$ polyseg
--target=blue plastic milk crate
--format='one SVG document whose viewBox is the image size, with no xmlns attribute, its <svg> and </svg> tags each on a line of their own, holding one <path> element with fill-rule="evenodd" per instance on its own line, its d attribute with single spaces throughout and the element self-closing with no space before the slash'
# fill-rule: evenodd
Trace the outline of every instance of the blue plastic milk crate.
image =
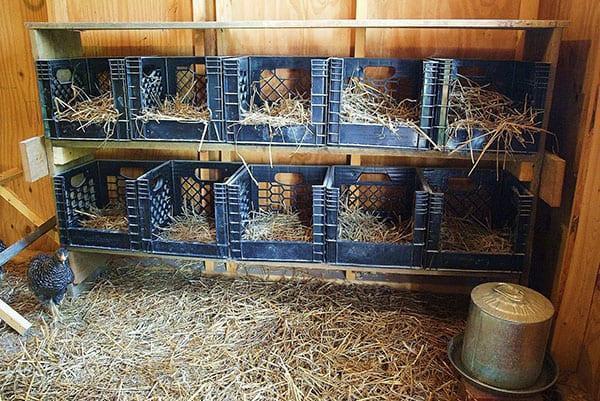
<svg viewBox="0 0 600 401">
<path fill-rule="evenodd" d="M 534 197 L 527 188 L 508 172 L 482 169 L 475 170 L 470 176 L 467 169 L 438 169 L 423 169 L 424 180 L 429 196 L 426 268 L 472 270 L 509 271 L 519 272 L 523 269 Z M 469 225 L 484 229 L 479 237 L 491 238 L 492 244 L 472 246 L 472 230 L 465 227 Z M 505 243 L 504 249 L 493 248 L 500 243 Z"/>
<path fill-rule="evenodd" d="M 420 267 L 424 250 L 427 212 L 427 193 L 424 191 L 420 176 L 415 168 L 397 167 L 333 166 L 326 179 L 327 208 L 326 213 L 327 243 L 326 254 L 328 263 L 348 265 L 396 267 Z M 362 212 L 372 214 L 396 227 L 412 220 L 412 230 L 408 222 L 406 242 L 369 242 L 352 239 L 341 239 L 344 209 L 351 213 L 354 208 Z"/>
<path fill-rule="evenodd" d="M 323 262 L 325 258 L 325 193 L 323 185 L 328 166 L 285 166 L 251 165 L 240 169 L 227 181 L 229 225 L 229 235 L 231 258 L 239 260 L 285 261 L 308 262 Z M 311 241 L 252 240 L 244 239 L 249 221 L 253 214 L 261 210 L 267 212 L 282 213 L 293 212 L 298 214 L 302 223 L 311 229 Z"/>
<path fill-rule="evenodd" d="M 38 60 L 36 64 L 39 93 L 45 132 L 47 137 L 55 139 L 86 140 L 128 140 L 128 116 L 126 95 L 125 64 L 124 59 L 95 58 L 73 58 L 66 59 Z M 92 100 L 100 96 L 111 96 L 115 113 L 114 118 L 110 118 L 103 122 L 92 123 L 73 116 L 59 116 L 59 112 L 68 111 L 74 104 L 84 101 Z"/>
<path fill-rule="evenodd" d="M 224 84 L 224 96 L 227 142 L 231 143 L 252 144 L 274 143 L 296 145 L 325 145 L 327 97 L 327 59 L 306 57 L 264 56 L 245 56 L 247 57 L 227 58 L 223 59 Z M 249 112 L 257 109 L 266 104 L 272 106 L 288 98 L 303 98 L 310 113 L 310 123 L 278 126 L 271 126 L 263 124 L 256 125 L 245 119 Z"/>
<path fill-rule="evenodd" d="M 146 161 L 98 160 L 73 168 L 54 177 L 54 186 L 57 212 L 61 243 L 68 246 L 126 250 L 137 249 L 136 243 L 136 235 L 138 231 L 139 219 L 136 184 L 135 180 L 145 172 L 157 166 L 160 162 Z M 128 228 L 122 231 L 107 229 L 84 228 L 81 223 L 107 206 L 118 204 L 123 207 L 123 218 L 127 219 Z"/>
<path fill-rule="evenodd" d="M 128 94 L 131 124 L 131 137 L 135 140 L 213 142 L 225 142 L 222 130 L 224 118 L 223 113 L 221 61 L 220 57 L 127 57 L 126 62 Z M 189 116 L 179 117 L 164 113 L 157 114 L 156 110 L 166 101 L 179 102 L 206 112 L 206 116 L 202 116 L 197 119 Z"/>
<path fill-rule="evenodd" d="M 550 72 L 550 64 L 538 62 L 504 61 L 457 59 L 431 59 L 425 61 L 427 78 L 437 82 L 435 92 L 435 126 L 432 133 L 437 144 L 446 150 L 479 151 L 487 147 L 489 152 L 504 152 L 505 148 L 509 148 L 511 153 L 519 153 L 528 154 L 537 152 L 540 133 L 533 132 L 525 134 L 523 144 L 513 138 L 508 147 L 502 139 L 490 142 L 488 132 L 476 127 L 472 127 L 470 135 L 467 129 L 460 129 L 453 133 L 449 132 L 448 128 L 457 117 L 452 108 L 452 88 L 459 84 L 468 85 L 467 79 L 482 87 L 486 90 L 492 90 L 508 97 L 512 102 L 512 107 L 522 112 L 525 106 L 532 109 L 536 114 L 535 124 L 541 128 L 544 118 L 547 89 Z"/>
<path fill-rule="evenodd" d="M 141 249 L 147 252 L 161 254 L 215 258 L 224 258 L 228 256 L 227 210 L 225 182 L 241 165 L 234 163 L 190 161 L 168 161 L 138 178 L 137 182 L 141 223 Z M 166 234 L 176 218 L 198 215 L 204 218 L 214 231 L 216 237 L 210 242 L 201 242 L 190 240 L 172 240 Z"/>
<path fill-rule="evenodd" d="M 433 125 L 434 97 L 426 95 L 433 90 L 433 81 L 429 82 L 423 78 L 423 62 L 419 60 L 384 58 L 330 58 L 330 71 L 328 125 L 327 145 L 333 146 L 385 147 L 389 148 L 428 149 L 430 144 L 424 135 L 429 136 Z M 375 95 L 376 102 L 381 104 L 382 96 L 387 96 L 393 105 L 398 105 L 402 102 L 415 111 L 413 124 L 395 123 L 391 126 L 361 118 L 349 108 L 344 95 L 345 91 L 354 91 L 355 85 L 364 85 L 368 92 Z M 366 92 L 359 90 L 356 94 L 365 97 Z"/>
</svg>

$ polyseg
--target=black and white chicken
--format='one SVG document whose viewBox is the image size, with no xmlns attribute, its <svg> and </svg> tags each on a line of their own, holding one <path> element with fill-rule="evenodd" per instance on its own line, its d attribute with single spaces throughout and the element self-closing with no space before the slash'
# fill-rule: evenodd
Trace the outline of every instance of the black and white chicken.
<svg viewBox="0 0 600 401">
<path fill-rule="evenodd" d="M 0 253 L 4 251 L 7 248 L 5 244 L 1 239 L 0 241 Z M 0 281 L 2 281 L 4 277 L 4 273 L 5 274 L 3 266 L 0 265 Z"/>
<path fill-rule="evenodd" d="M 34 294 L 44 306 L 49 307 L 50 311 L 55 318 L 59 316 L 57 305 L 61 303 L 67 291 L 68 285 L 74 283 L 74 274 L 69 265 L 68 260 L 68 250 L 64 248 L 59 248 L 53 256 L 46 254 L 41 254 L 32 259 L 29 265 L 28 274 L 29 287 Z"/>
</svg>

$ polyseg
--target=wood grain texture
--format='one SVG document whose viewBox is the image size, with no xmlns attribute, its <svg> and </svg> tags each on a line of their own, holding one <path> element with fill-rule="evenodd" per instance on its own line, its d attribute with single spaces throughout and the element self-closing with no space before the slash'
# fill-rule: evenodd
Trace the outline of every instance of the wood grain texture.
<svg viewBox="0 0 600 401">
<path fill-rule="evenodd" d="M 552 207 L 559 207 L 561 202 L 564 180 L 564 176 L 566 164 L 565 160 L 553 154 L 547 152 L 544 156 L 543 167 L 539 195 L 542 200 Z"/>
<path fill-rule="evenodd" d="M 82 22 L 86 21 L 103 22 L 161 21 L 192 21 L 192 3 L 188 0 L 125 0 L 121 1 L 105 0 L 48 0 L 49 7 L 60 9 L 53 14 L 67 20 L 50 22 Z M 164 31 L 123 31 L 101 32 L 83 32 L 82 37 L 87 55 L 93 56 L 144 55 L 193 55 L 192 31 Z"/>
<path fill-rule="evenodd" d="M 552 341 L 552 350 L 563 372 L 568 373 L 576 372 L 593 396 L 598 396 L 600 379 L 600 354 L 598 340 L 598 325 L 600 309 L 598 305 L 600 254 L 598 239 L 600 232 L 600 214 L 597 209 L 600 199 L 600 175 L 597 170 L 600 160 L 600 34 L 600 11 L 595 0 L 541 0 L 540 17 L 567 18 L 571 20 L 571 27 L 567 29 L 562 43 L 557 75 L 556 93 L 551 114 L 550 127 L 557 136 L 560 144 L 559 155 L 566 160 L 566 173 L 561 209 L 545 212 L 537 222 L 544 254 L 538 258 L 538 265 L 549 267 L 540 271 L 541 278 L 547 277 L 552 278 L 552 300 L 559 308 Z"/>
<path fill-rule="evenodd" d="M 5 171 L 11 168 L 20 168 L 19 142 L 34 135 L 39 135 L 43 132 L 37 92 L 37 83 L 31 53 L 29 34 L 24 25 L 26 21 L 47 21 L 46 3 L 42 1 L 6 1 L 0 8 L 0 53 L 0 64 L 0 171 Z M 44 220 L 54 214 L 54 203 L 48 177 L 31 184 L 26 182 L 20 177 L 7 184 L 7 188 Z M 9 244 L 19 240 L 35 228 L 33 224 L 24 217 L 5 200 L 0 199 L 0 239 Z M 41 239 L 33 247 L 38 248 L 49 248 L 53 245 L 47 239 Z"/>
<path fill-rule="evenodd" d="M 288 29 L 275 31 L 269 30 L 234 30 L 220 31 L 218 38 L 219 55 L 231 55 L 248 54 L 349 56 L 353 47 L 351 30 L 347 29 Z M 216 21 L 271 19 L 350 19 L 355 17 L 354 2 L 346 0 L 262 0 L 249 1 L 240 0 L 218 0 L 216 8 Z"/>
<path fill-rule="evenodd" d="M 376 57 L 411 57 L 420 58 L 433 56 L 446 57 L 465 57 L 499 59 L 513 57 L 517 35 L 516 31 L 503 32 L 487 30 L 475 30 L 477 31 L 440 29 L 430 30 L 412 30 L 368 29 L 367 34 L 367 56 Z M 506 0 L 491 1 L 473 0 L 441 0 L 433 2 L 429 1 L 401 0 L 368 0 L 367 12 L 368 18 L 457 18 L 472 19 L 476 18 L 509 19 L 519 18 L 520 1 Z"/>
</svg>

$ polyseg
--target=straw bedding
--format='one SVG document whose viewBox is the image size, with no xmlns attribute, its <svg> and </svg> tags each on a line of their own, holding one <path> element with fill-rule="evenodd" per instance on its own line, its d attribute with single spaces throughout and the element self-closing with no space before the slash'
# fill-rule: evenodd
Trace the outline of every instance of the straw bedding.
<svg viewBox="0 0 600 401">
<path fill-rule="evenodd" d="M 509 227 L 498 229 L 493 228 L 487 221 L 483 222 L 473 217 L 458 217 L 445 213 L 441 227 L 441 241 L 442 249 L 451 251 L 493 253 L 511 253 L 512 249 L 511 233 Z"/>
<path fill-rule="evenodd" d="M 84 90 L 73 85 L 72 87 L 73 95 L 67 102 L 57 97 L 54 98 L 55 108 L 55 118 L 59 121 L 70 122 L 79 124 L 78 130 L 85 131 L 85 129 L 91 125 L 96 124 L 101 126 L 107 139 L 113 136 L 120 114 L 114 105 L 114 101 L 111 93 L 107 92 L 95 97 L 91 97 L 86 94 Z"/>
<path fill-rule="evenodd" d="M 390 218 L 383 217 L 374 211 L 365 210 L 359 207 L 350 206 L 345 202 L 341 202 L 338 219 L 339 227 L 339 238 L 343 240 L 357 241 L 379 243 L 412 243 L 413 223 L 412 219 L 396 222 L 392 221 Z"/>
<path fill-rule="evenodd" d="M 481 85 L 463 76 L 459 76 L 451 82 L 450 94 L 448 106 L 448 125 L 446 132 L 449 138 L 455 138 L 459 132 L 466 132 L 466 139 L 460 143 L 455 151 L 472 150 L 471 143 L 478 138 L 473 130 L 481 130 L 486 142 L 477 159 L 472 153 L 473 170 L 487 151 L 503 152 L 502 161 L 503 166 L 508 158 L 514 151 L 513 142 L 518 143 L 520 147 L 524 147 L 535 142 L 535 134 L 549 132 L 537 125 L 537 119 L 540 112 L 528 105 L 527 101 L 520 107 L 514 103 L 511 99 L 496 91 L 488 85 Z M 497 156 L 497 164 L 500 164 L 500 156 Z"/>
<path fill-rule="evenodd" d="M 128 218 L 125 204 L 121 202 L 110 202 L 104 208 L 93 207 L 86 211 L 80 210 L 74 210 L 74 212 L 80 216 L 80 223 L 83 228 L 117 231 L 128 231 Z"/>
<path fill-rule="evenodd" d="M 277 212 L 260 209 L 259 210 L 250 212 L 249 219 L 244 230 L 243 237 L 244 240 L 260 241 L 297 241 L 312 242 L 312 228 L 303 224 L 301 220 L 298 212 L 288 211 Z"/>
<path fill-rule="evenodd" d="M 158 264 L 134 265 L 120 260 L 88 293 L 75 300 L 67 300 L 61 307 L 62 319 L 54 324 L 37 306 L 24 284 L 24 267 L 9 270 L 10 280 L 0 284 L 2 297 L 35 323 L 32 333 L 24 340 L 4 326 L 0 326 L 0 364 L 9 368 L 0 370 L 0 394 L 4 399 L 169 400 L 181 399 L 224 400 L 459 400 L 458 383 L 446 358 L 446 346 L 450 337 L 462 330 L 466 309 L 466 298 L 412 293 L 371 286 L 342 286 L 313 281 L 284 281 L 272 283 L 246 279 L 228 280 L 202 277 L 198 270 L 173 268 Z M 6 295 L 9 284 L 15 290 Z"/>
</svg>

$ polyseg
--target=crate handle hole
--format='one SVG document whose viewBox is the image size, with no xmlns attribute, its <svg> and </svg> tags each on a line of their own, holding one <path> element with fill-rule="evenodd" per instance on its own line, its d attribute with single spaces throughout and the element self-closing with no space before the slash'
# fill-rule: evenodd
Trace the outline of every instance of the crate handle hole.
<svg viewBox="0 0 600 401">
<path fill-rule="evenodd" d="M 282 173 L 277 173 L 274 178 L 275 180 L 278 184 L 287 185 L 298 185 L 304 183 L 304 176 L 300 173 L 296 173 L 280 172 Z"/>
<path fill-rule="evenodd" d="M 144 174 L 144 169 L 137 167 L 124 167 L 119 170 L 119 174 L 123 177 L 127 179 L 136 179 L 140 176 Z"/>
<path fill-rule="evenodd" d="M 390 66 L 368 66 L 364 68 L 364 77 L 370 79 L 388 79 L 394 76 L 396 72 L 395 68 Z"/>
<path fill-rule="evenodd" d="M 209 180 L 220 181 L 222 178 L 222 171 L 216 168 L 197 168 L 194 173 L 196 178 L 200 180 Z"/>
<path fill-rule="evenodd" d="M 391 182 L 391 180 L 388 174 L 384 173 L 361 173 L 358 178 L 358 182 Z"/>
<path fill-rule="evenodd" d="M 72 74 L 71 70 L 63 68 L 64 69 L 58 69 L 55 74 L 56 78 L 60 84 L 66 84 L 71 82 L 72 78 Z"/>
<path fill-rule="evenodd" d="M 79 188 L 85 184 L 86 178 L 84 174 L 82 173 L 80 173 L 70 178 L 70 185 L 75 188 Z"/>
<path fill-rule="evenodd" d="M 467 177 L 450 177 L 448 180 L 448 190 L 456 192 L 469 192 L 475 190 L 475 183 L 471 178 Z"/>
</svg>

